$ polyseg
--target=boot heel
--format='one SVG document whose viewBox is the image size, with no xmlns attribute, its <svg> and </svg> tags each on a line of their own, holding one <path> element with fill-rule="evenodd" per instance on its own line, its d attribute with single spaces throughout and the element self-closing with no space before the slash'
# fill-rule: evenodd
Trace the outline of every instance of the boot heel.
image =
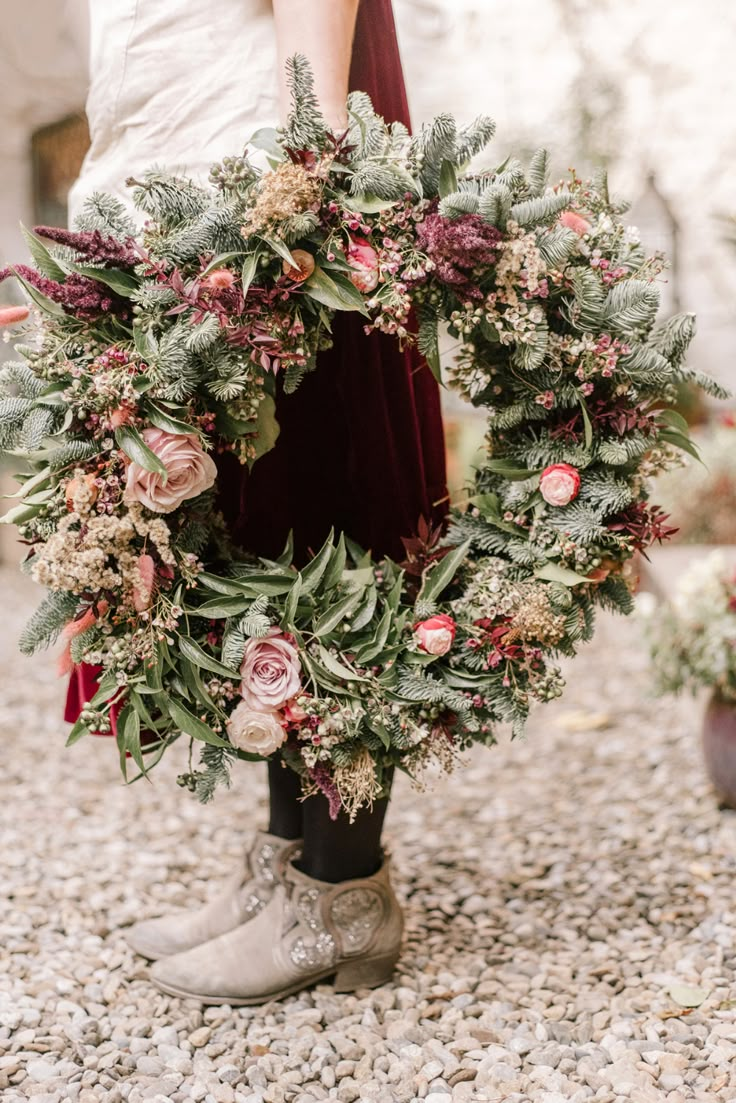
<svg viewBox="0 0 736 1103">
<path fill-rule="evenodd" d="M 394 953 L 389 955 L 361 958 L 346 962 L 339 967 L 334 978 L 334 991 L 339 992 L 349 992 L 362 987 L 374 988 L 389 982 L 393 974 L 399 955 Z"/>
</svg>

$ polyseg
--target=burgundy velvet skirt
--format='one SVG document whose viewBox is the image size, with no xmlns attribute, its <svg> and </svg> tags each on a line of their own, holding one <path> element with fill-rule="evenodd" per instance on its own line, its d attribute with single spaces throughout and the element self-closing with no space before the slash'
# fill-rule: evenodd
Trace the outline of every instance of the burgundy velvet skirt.
<svg viewBox="0 0 736 1103">
<path fill-rule="evenodd" d="M 321 355 L 318 370 L 306 377 L 294 395 L 277 395 L 277 416 L 282 430 L 275 447 L 248 471 L 229 453 L 218 457 L 220 504 L 236 543 L 249 551 L 269 557 L 279 555 L 293 529 L 296 562 L 302 562 L 323 543 L 332 527 L 345 533 L 374 554 L 402 557 L 401 537 L 413 535 L 420 517 L 438 520 L 447 510 L 444 442 L 438 388 L 427 366 L 414 350 L 401 351 L 393 338 L 378 334 L 365 335 L 361 316 L 343 313 L 334 322 L 334 347 Z M 351 88 L 367 91 L 383 117 L 409 124 L 408 107 L 390 0 L 362 0 L 359 8 L 350 78 Z M 96 693 L 98 668 L 82 664 L 71 673 L 64 719 L 75 721 L 84 703 Z"/>
</svg>

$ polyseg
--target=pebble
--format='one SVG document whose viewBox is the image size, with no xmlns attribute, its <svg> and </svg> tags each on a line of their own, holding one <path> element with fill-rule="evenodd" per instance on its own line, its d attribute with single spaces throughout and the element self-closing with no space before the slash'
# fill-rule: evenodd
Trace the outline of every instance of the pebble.
<svg viewBox="0 0 736 1103">
<path fill-rule="evenodd" d="M 237 864 L 248 835 L 265 821 L 265 770 L 247 766 L 235 771 L 235 788 L 203 808 L 176 787 L 176 748 L 158 770 L 153 785 L 121 787 L 114 750 L 105 739 L 62 750 L 61 685 L 42 657 L 31 666 L 12 645 L 29 610 L 32 591 L 25 580 L 0 570 L 5 596 L 0 730 L 14 746 L 0 776 L 0 844 L 4 856 L 3 974 L 0 989 L 0 1098 L 15 1103 L 303 1103 L 334 1099 L 341 1103 L 474 1103 L 485 1098 L 517 1103 L 702 1103 L 736 1098 L 736 945 L 732 896 L 736 816 L 719 810 L 705 778 L 694 733 L 699 722 L 695 703 L 652 699 L 637 623 L 603 618 L 595 641 L 569 669 L 568 697 L 535 713 L 528 739 L 477 750 L 433 792 L 418 793 L 399 775 L 389 823 L 397 889 L 406 904 L 405 948 L 393 984 L 338 996 L 327 984 L 261 1008 L 206 1007 L 163 996 L 148 983 L 146 965 L 130 951 L 121 932 L 138 918 L 198 904 Z M 705 989 L 705 1003 L 682 1017 L 668 990 L 676 984 Z M 612 722 L 596 734 L 577 721 L 604 709 Z M 21 823 L 14 811 L 20 800 L 30 813 Z"/>
</svg>

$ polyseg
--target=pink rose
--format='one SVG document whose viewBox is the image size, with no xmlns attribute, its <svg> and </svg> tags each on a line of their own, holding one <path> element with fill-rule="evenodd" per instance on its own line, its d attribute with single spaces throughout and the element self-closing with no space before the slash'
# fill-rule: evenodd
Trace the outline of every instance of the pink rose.
<svg viewBox="0 0 736 1103">
<path fill-rule="evenodd" d="M 456 632 L 456 626 L 454 620 L 446 614 L 437 614 L 419 623 L 414 626 L 415 636 L 422 650 L 433 655 L 444 655 L 449 651 L 453 644 Z"/>
<path fill-rule="evenodd" d="M 577 497 L 581 482 L 580 474 L 573 466 L 564 463 L 549 465 L 542 473 L 539 486 L 542 496 L 547 503 L 553 506 L 566 506 Z"/>
<path fill-rule="evenodd" d="M 286 723 L 294 725 L 302 725 L 308 716 L 307 711 L 295 700 L 291 700 L 283 707 L 282 714 Z"/>
<path fill-rule="evenodd" d="M 378 262 L 378 256 L 374 248 L 364 238 L 351 238 L 350 244 L 347 251 L 347 259 L 352 271 L 349 277 L 354 286 L 362 293 L 369 293 L 375 289 L 379 281 Z"/>
<path fill-rule="evenodd" d="M 242 675 L 241 695 L 250 710 L 274 711 L 282 708 L 301 688 L 301 666 L 297 648 L 274 627 L 268 637 L 248 639 L 240 669 Z"/>
<path fill-rule="evenodd" d="M 133 460 L 127 466 L 125 497 L 127 501 L 135 501 L 156 513 L 168 513 L 178 508 L 185 500 L 196 497 L 214 484 L 217 474 L 216 466 L 211 457 L 204 452 L 195 434 L 172 434 L 157 428 L 148 428 L 141 433 L 144 441 L 164 465 L 167 475 L 165 480 L 160 474 L 148 471 Z"/>
<path fill-rule="evenodd" d="M 230 289 L 234 284 L 236 280 L 235 274 L 231 271 L 225 268 L 213 269 L 203 280 L 203 285 L 214 290 L 223 290 Z"/>
<path fill-rule="evenodd" d="M 560 224 L 573 231 L 581 237 L 590 231 L 591 227 L 590 223 L 580 215 L 573 211 L 563 211 L 559 217 Z"/>
<path fill-rule="evenodd" d="M 24 321 L 29 317 L 30 311 L 27 306 L 5 306 L 0 308 L 0 327 L 11 325 Z"/>
<path fill-rule="evenodd" d="M 250 709 L 245 701 L 241 701 L 230 716 L 227 725 L 227 730 L 231 743 L 240 750 L 266 756 L 277 750 L 285 742 L 286 732 L 274 714 Z"/>
</svg>

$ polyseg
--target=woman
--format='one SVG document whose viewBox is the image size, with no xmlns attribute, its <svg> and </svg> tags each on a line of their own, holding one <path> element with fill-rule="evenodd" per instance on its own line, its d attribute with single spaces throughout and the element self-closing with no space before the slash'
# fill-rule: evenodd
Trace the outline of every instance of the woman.
<svg viewBox="0 0 736 1103">
<path fill-rule="evenodd" d="M 409 121 L 390 0 L 221 0 L 211 14 L 195 0 L 108 0 L 92 8 L 92 81 L 88 108 L 93 144 L 72 195 L 72 209 L 94 190 L 114 191 L 129 202 L 120 182 L 155 162 L 205 181 L 211 163 L 239 150 L 257 127 L 276 124 L 285 115 L 284 61 L 295 52 L 305 53 L 311 62 L 323 114 L 337 132 L 344 127 L 347 90 L 365 89 L 386 119 Z M 322 793 L 301 802 L 299 777 L 274 756 L 268 763 L 270 810 L 268 830 L 258 834 L 242 869 L 222 893 L 203 909 L 135 924 L 128 941 L 141 954 L 156 961 L 151 976 L 162 990 L 208 1002 L 257 1003 L 292 992 L 333 974 L 339 991 L 387 980 L 399 955 L 402 921 L 380 841 L 389 790 L 351 824 L 343 812 L 332 822 Z M 282 432 L 274 449 L 258 461 L 249 475 L 230 455 L 220 459 L 220 503 L 236 539 L 247 550 L 268 556 L 278 554 L 293 528 L 298 562 L 322 544 L 332 526 L 343 531 L 377 555 L 402 556 L 401 537 L 413 534 L 419 517 L 441 517 L 446 497 L 443 440 L 438 391 L 426 365 L 382 335 L 365 336 L 360 319 L 344 314 L 335 322 L 335 343 L 293 396 L 279 395 L 276 409 Z M 69 692 L 66 718 L 72 721 L 95 688 L 93 668 L 75 670 Z"/>
</svg>

